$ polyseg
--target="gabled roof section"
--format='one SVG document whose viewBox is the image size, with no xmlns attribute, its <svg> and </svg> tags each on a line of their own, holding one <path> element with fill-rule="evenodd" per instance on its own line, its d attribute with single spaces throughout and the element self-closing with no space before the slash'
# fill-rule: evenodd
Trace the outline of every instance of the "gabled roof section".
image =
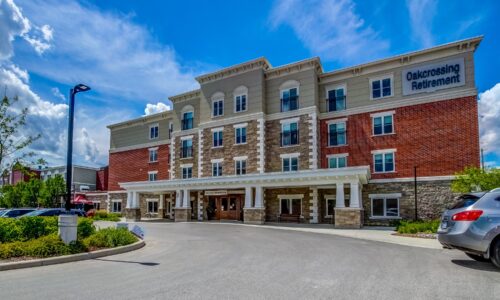
<svg viewBox="0 0 500 300">
<path fill-rule="evenodd" d="M 153 122 L 169 118 L 172 114 L 172 110 L 167 110 L 169 111 L 164 111 L 159 113 L 148 115 L 118 123 L 112 124 L 107 126 L 107 128 L 112 130 L 115 129 L 123 128 Z"/>
<path fill-rule="evenodd" d="M 314 68 L 318 74 L 323 74 L 323 68 L 319 57 L 313 57 L 296 62 L 280 66 L 266 70 L 265 74 L 266 78 L 270 78 L 297 72 L 309 68 Z"/>
<path fill-rule="evenodd" d="M 184 93 L 168 97 L 170 101 L 171 101 L 174 103 L 188 100 L 198 98 L 201 96 L 201 91 L 200 89 L 196 89 L 196 90 L 189 91 Z"/>
<path fill-rule="evenodd" d="M 238 74 L 258 69 L 266 70 L 272 67 L 268 60 L 264 56 L 256 59 L 222 69 L 218 71 L 196 77 L 195 79 L 201 84 L 229 77 Z"/>
</svg>

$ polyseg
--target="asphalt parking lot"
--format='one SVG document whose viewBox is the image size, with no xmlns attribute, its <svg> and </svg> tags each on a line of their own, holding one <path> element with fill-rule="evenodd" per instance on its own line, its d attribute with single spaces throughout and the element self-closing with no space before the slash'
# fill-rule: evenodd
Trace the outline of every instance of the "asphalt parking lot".
<svg viewBox="0 0 500 300">
<path fill-rule="evenodd" d="M 88 261 L 35 268 L 0 272 L 0 289 L 1 299 L 234 299 L 328 299 L 500 299 L 500 272 L 490 264 L 472 261 L 459 251 L 427 249 L 321 234 L 213 223 L 141 223 L 145 230 L 147 246 L 137 251 Z"/>
</svg>

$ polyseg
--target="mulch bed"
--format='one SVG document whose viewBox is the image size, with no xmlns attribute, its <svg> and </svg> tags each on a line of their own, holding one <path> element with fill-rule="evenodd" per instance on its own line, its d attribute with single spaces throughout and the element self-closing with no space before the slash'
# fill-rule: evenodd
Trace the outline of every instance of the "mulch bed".
<svg viewBox="0 0 500 300">
<path fill-rule="evenodd" d="M 400 236 L 416 238 L 433 239 L 437 239 L 437 235 L 432 233 L 424 233 L 408 234 L 396 233 L 398 232 L 394 233 L 391 235 Z"/>
</svg>

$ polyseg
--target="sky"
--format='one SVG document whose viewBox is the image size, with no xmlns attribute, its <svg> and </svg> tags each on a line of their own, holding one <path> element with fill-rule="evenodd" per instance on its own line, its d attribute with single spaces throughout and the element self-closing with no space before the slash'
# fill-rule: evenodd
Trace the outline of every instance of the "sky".
<svg viewBox="0 0 500 300">
<path fill-rule="evenodd" d="M 21 135 L 43 134 L 30 148 L 52 165 L 63 165 L 66 159 L 67 107 L 69 89 L 77 83 L 85 83 L 93 89 L 89 92 L 78 94 L 75 109 L 74 162 L 81 165 L 104 166 L 108 163 L 109 135 L 107 125 L 166 110 L 172 106 L 167 97 L 197 88 L 196 76 L 265 55 L 274 67 L 319 55 L 326 72 L 333 70 L 479 35 L 485 36 L 475 55 L 476 84 L 479 92 L 479 115 L 481 142 L 487 166 L 500 166 L 500 62 L 499 1 L 444 1 L 414 0 L 400 1 L 384 0 L 374 1 L 334 0 L 218 1 L 152 1 L 109 0 L 105 1 L 0 0 L 0 92 L 11 97 L 17 95 L 20 100 L 14 108 L 29 107 L 28 125 L 22 130 Z"/>
</svg>

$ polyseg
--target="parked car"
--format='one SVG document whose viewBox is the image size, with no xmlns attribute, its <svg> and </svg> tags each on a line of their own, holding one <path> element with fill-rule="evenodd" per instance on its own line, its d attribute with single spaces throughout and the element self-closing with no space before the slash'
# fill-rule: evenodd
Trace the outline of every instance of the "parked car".
<svg viewBox="0 0 500 300">
<path fill-rule="evenodd" d="M 58 216 L 62 214 L 66 213 L 66 210 L 62 208 L 44 208 L 46 209 L 41 209 L 35 210 L 24 215 L 19 217 L 25 217 L 40 216 L 44 217 L 49 216 Z M 77 215 L 81 217 L 85 217 L 86 215 L 84 211 L 80 210 L 70 210 L 70 214 L 73 214 Z"/>
<path fill-rule="evenodd" d="M 31 212 L 35 210 L 35 208 L 17 208 L 13 209 L 7 209 L 0 212 L 0 217 L 7 218 L 15 218 L 26 214 Z"/>
<path fill-rule="evenodd" d="M 496 267 L 500 268 L 500 190 L 496 189 L 475 199 L 473 194 L 468 194 L 463 197 L 459 197 L 459 201 L 449 209 L 444 212 L 441 221 L 438 231 L 438 241 L 446 248 L 462 250 L 466 255 L 475 260 L 480 261 L 491 261 Z"/>
</svg>

